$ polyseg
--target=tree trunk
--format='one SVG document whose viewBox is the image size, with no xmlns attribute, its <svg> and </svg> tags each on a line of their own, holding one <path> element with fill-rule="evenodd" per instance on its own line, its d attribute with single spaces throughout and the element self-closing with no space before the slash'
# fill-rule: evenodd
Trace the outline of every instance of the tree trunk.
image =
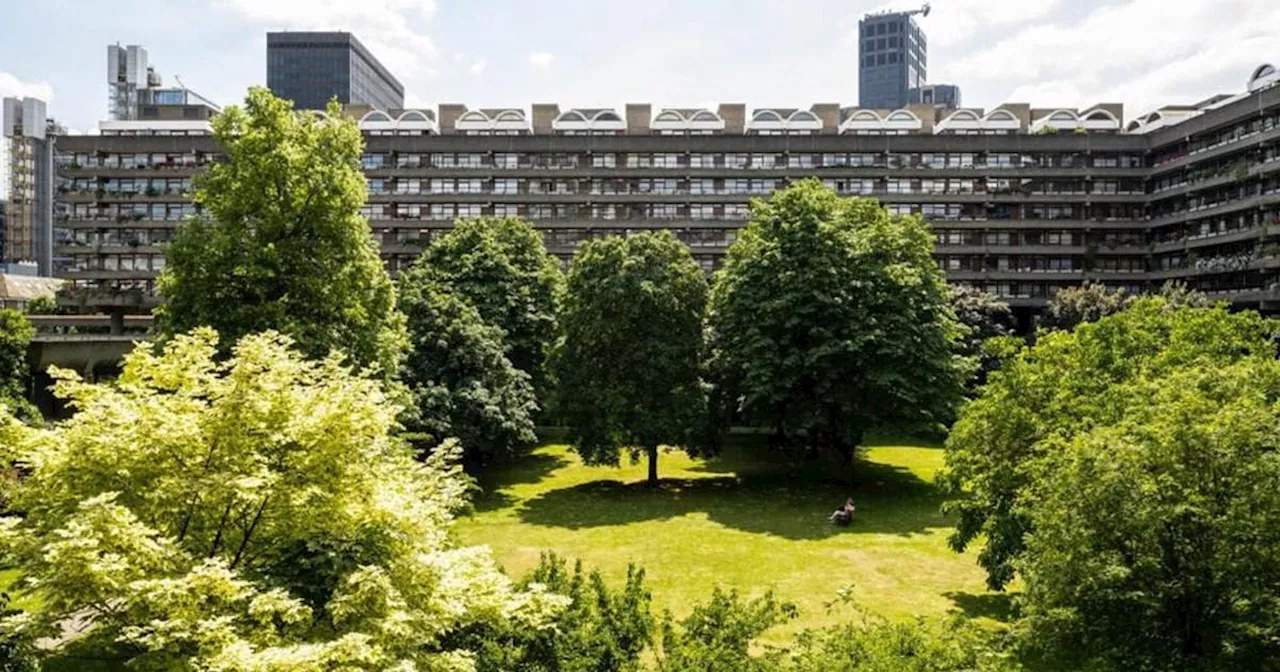
<svg viewBox="0 0 1280 672">
<path fill-rule="evenodd" d="M 648 458 L 648 484 L 655 487 L 658 483 L 657 463 L 658 461 L 658 450 L 657 446 L 651 446 L 647 448 Z"/>
</svg>

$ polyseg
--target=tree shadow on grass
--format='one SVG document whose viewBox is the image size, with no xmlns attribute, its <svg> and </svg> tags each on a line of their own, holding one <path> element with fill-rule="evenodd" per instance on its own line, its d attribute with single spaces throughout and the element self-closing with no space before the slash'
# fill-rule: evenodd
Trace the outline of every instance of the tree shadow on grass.
<svg viewBox="0 0 1280 672">
<path fill-rule="evenodd" d="M 950 524 L 938 511 L 943 499 L 935 487 L 905 468 L 859 460 L 844 479 L 830 475 L 834 472 L 819 465 L 782 471 L 746 470 L 738 474 L 687 479 L 664 479 L 654 488 L 643 482 L 624 483 L 614 480 L 600 480 L 545 493 L 525 503 L 519 511 L 520 520 L 530 524 L 578 529 L 669 519 L 693 513 L 704 513 L 713 521 L 734 529 L 795 539 L 821 539 L 848 533 L 914 534 Z M 858 506 L 852 525 L 839 528 L 828 522 L 828 515 L 851 495 Z M 712 461 L 709 470 L 718 470 L 724 466 Z"/>
<path fill-rule="evenodd" d="M 971 618 L 987 618 L 1006 623 L 1012 622 L 1016 615 L 1016 608 L 1012 595 L 1007 593 L 984 593 L 978 594 L 959 591 L 943 593 L 943 596 L 951 600 L 954 605 L 953 609 Z"/>
<path fill-rule="evenodd" d="M 476 477 L 476 484 L 480 491 L 473 499 L 472 506 L 477 513 L 505 508 L 515 505 L 515 499 L 502 491 L 513 485 L 538 483 L 555 471 L 569 464 L 569 460 L 565 456 L 541 452 L 534 452 L 514 459 L 511 463 L 488 469 Z"/>
</svg>

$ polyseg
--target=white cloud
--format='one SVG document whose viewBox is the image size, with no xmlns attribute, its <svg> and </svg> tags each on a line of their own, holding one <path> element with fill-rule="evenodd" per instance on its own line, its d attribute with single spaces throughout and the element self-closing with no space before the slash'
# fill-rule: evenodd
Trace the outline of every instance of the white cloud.
<svg viewBox="0 0 1280 672">
<path fill-rule="evenodd" d="M 436 56 L 438 48 L 422 26 L 434 16 L 437 8 L 435 0 L 219 0 L 219 5 L 263 26 L 268 30 L 339 30 L 354 33 L 392 73 L 400 77 L 411 76 L 423 71 Z"/>
<path fill-rule="evenodd" d="M 0 72 L 0 97 L 14 96 L 19 97 L 34 97 L 49 103 L 54 96 L 52 86 L 47 82 L 24 82 L 8 72 Z"/>
<path fill-rule="evenodd" d="M 486 60 L 482 58 L 476 60 L 469 66 L 468 71 L 472 74 L 478 75 L 483 73 L 486 67 Z"/>
<path fill-rule="evenodd" d="M 1125 102 L 1129 118 L 1161 104 L 1194 102 L 1213 93 L 1240 93 L 1252 67 L 1280 53 L 1280 35 L 1273 27 L 1280 24 L 1280 4 L 1270 0 L 1223 0 L 1207 1 L 1129 0 L 1096 8 L 1073 21 L 1030 25 L 951 62 L 936 62 L 929 79 L 1011 91 L 1008 100 L 1027 101 L 1039 107 L 1088 105 L 1094 102 Z M 1224 22 L 1224 16 L 1244 19 Z M 1223 87 L 1222 82 L 1239 82 Z"/>
<path fill-rule="evenodd" d="M 538 51 L 530 52 L 529 59 L 530 63 L 536 67 L 545 68 L 550 66 L 554 58 L 553 54 L 546 52 Z"/>
</svg>

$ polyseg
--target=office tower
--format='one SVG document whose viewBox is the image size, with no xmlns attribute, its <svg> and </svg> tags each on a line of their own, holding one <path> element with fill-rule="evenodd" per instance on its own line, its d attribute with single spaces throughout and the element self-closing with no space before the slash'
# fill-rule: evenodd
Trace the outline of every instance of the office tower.
<svg viewBox="0 0 1280 672">
<path fill-rule="evenodd" d="M 922 9 L 903 12 L 886 12 L 866 15 L 859 23 L 859 107 L 875 109 L 898 109 L 906 106 L 909 101 L 909 91 L 926 84 L 927 58 L 927 47 L 925 35 L 912 16 L 918 14 L 927 16 L 930 7 L 926 4 Z"/>
<path fill-rule="evenodd" d="M 404 90 L 401 84 L 364 46 L 353 34 L 342 32 L 273 32 L 267 34 L 267 86 L 276 96 L 292 100 L 299 109 L 323 109 L 330 100 L 335 98 L 342 104 L 363 105 L 383 110 L 404 108 Z"/>
<path fill-rule="evenodd" d="M 2 103 L 3 138 L 8 147 L 8 161 L 5 169 L 8 174 L 9 193 L 6 211 L 4 256 L 0 260 L 0 264 L 10 271 L 20 264 L 27 268 L 33 263 L 39 274 L 46 276 L 53 274 L 54 170 L 54 139 L 60 130 L 47 116 L 45 102 L 32 97 L 22 98 L 6 97 Z"/>
</svg>

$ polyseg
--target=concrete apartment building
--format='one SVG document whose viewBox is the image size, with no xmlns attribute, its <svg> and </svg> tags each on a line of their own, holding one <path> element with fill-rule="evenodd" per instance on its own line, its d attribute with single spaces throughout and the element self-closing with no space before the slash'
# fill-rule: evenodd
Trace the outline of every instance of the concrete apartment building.
<svg viewBox="0 0 1280 672">
<path fill-rule="evenodd" d="M 404 107 L 404 87 L 353 34 L 342 32 L 273 32 L 267 34 L 267 86 L 276 96 L 292 100 L 297 108 L 323 110 L 331 99 L 336 98 L 339 103 L 368 105 L 380 109 L 396 109 Z"/>
<path fill-rule="evenodd" d="M 703 267 L 711 271 L 747 221 L 749 202 L 802 177 L 817 177 L 842 195 L 877 198 L 894 212 L 923 215 L 937 235 L 936 260 L 952 282 L 981 286 L 1026 312 L 1041 306 L 1059 289 L 1091 280 L 1140 292 L 1172 279 L 1241 305 L 1274 309 L 1280 296 L 1280 85 L 1276 69 L 1265 65 L 1249 75 L 1247 91 L 1184 106 L 1169 106 L 1127 122 L 1119 105 L 1099 105 L 1082 110 L 1037 108 L 1014 102 L 991 110 L 911 106 L 897 110 L 853 108 L 823 103 L 804 108 L 748 108 L 726 103 L 715 109 L 666 109 L 638 103 L 616 109 L 562 109 L 552 103 L 505 109 L 475 109 L 449 104 L 422 111 L 349 106 L 365 136 L 364 170 L 370 191 L 365 213 L 391 273 L 407 267 L 427 242 L 449 230 L 455 219 L 485 215 L 526 217 L 554 253 L 567 260 L 585 239 L 667 228 L 688 244 Z M 70 280 L 72 301 L 88 309 L 146 310 L 155 304 L 154 281 L 163 266 L 162 246 L 183 217 L 197 212 L 190 196 L 191 178 L 219 155 L 206 121 L 188 122 L 180 129 L 140 120 L 103 128 L 100 136 L 70 136 L 59 139 L 61 276 Z"/>
</svg>

